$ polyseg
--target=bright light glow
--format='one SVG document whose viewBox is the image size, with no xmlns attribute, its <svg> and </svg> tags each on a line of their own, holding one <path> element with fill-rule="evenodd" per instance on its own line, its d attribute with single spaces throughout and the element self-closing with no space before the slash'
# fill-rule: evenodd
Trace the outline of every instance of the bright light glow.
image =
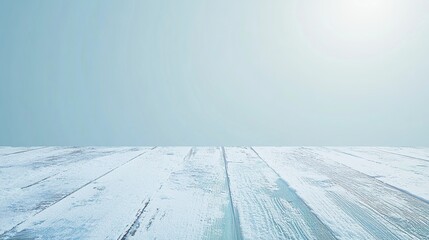
<svg viewBox="0 0 429 240">
<path fill-rule="evenodd" d="M 378 31 L 388 28 L 388 29 L 392 26 L 388 26 L 392 23 L 392 12 L 391 5 L 388 0 L 350 0 L 348 1 L 340 1 L 339 9 L 332 13 L 334 18 L 333 24 L 338 25 L 339 29 L 345 31 L 354 32 L 357 34 L 363 34 L 370 33 L 374 34 Z"/>
<path fill-rule="evenodd" d="M 384 15 L 388 10 L 389 5 L 389 1 L 381 0 L 351 0 L 347 1 L 343 1 L 341 2 L 343 6 L 345 12 L 351 19 L 360 20 L 374 20 L 378 19 Z"/>
<path fill-rule="evenodd" d="M 406 17 L 395 15 L 400 7 L 399 1 L 379 0 L 346 0 L 342 1 L 334 0 L 326 1 L 313 1 L 312 4 L 299 4 L 299 16 L 304 34 L 311 44 L 322 51 L 331 55 L 346 57 L 373 54 L 381 49 L 390 48 L 395 45 L 398 34 L 402 34 L 404 29 L 402 25 Z"/>
</svg>

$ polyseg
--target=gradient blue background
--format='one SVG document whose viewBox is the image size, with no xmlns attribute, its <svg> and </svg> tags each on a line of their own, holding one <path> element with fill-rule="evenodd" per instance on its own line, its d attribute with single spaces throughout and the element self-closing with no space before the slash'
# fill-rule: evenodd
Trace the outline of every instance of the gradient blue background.
<svg viewBox="0 0 429 240">
<path fill-rule="evenodd" d="M 340 0 L 312 1 L 139 1 L 0 1 L 0 145 L 400 145 L 429 146 L 429 1 L 384 1 L 382 7 L 363 6 L 355 16 L 346 12 L 347 6 L 340 5 Z"/>
</svg>

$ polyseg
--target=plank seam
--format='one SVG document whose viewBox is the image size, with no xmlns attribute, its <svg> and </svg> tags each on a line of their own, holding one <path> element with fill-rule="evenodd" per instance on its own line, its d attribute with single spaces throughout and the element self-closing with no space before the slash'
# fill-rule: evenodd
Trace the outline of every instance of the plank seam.
<svg viewBox="0 0 429 240">
<path fill-rule="evenodd" d="M 33 183 L 23 187 L 21 187 L 21 189 L 25 189 L 40 183 L 57 175 L 61 173 L 62 172 L 58 172 L 54 174 L 44 178 Z"/>
<path fill-rule="evenodd" d="M 376 150 L 386 153 L 387 153 L 400 156 L 409 158 L 422 161 L 429 162 L 429 160 L 427 159 L 411 156 L 404 154 L 397 153 L 388 151 L 381 149 L 377 148 Z"/>
<path fill-rule="evenodd" d="M 141 216 L 145 211 L 151 200 L 149 197 L 148 201 L 145 202 L 143 208 L 139 209 L 139 211 L 137 212 L 135 220 L 133 222 L 127 230 L 122 234 L 118 238 L 118 240 L 124 240 L 128 239 L 129 234 L 134 235 L 136 230 L 138 229 L 140 224 L 139 221 L 139 220 Z"/>
<path fill-rule="evenodd" d="M 235 209 L 232 197 L 230 185 L 230 180 L 228 170 L 228 164 L 226 158 L 227 160 L 225 149 L 224 147 L 221 147 L 223 161 L 224 161 L 225 170 L 227 185 L 228 192 L 231 209 L 230 208 L 231 211 L 233 223 L 233 229 L 235 234 L 234 237 L 236 239 L 243 239 L 240 223 L 238 217 L 236 213 L 236 209 Z"/>
<path fill-rule="evenodd" d="M 290 189 L 294 192 L 295 192 L 296 196 L 301 200 L 304 205 L 308 207 L 308 208 L 316 219 L 322 224 L 329 233 L 330 231 L 331 236 L 332 236 L 336 239 L 338 239 L 336 235 L 331 228 L 326 225 L 313 210 L 298 194 L 294 188 L 290 187 L 290 185 L 279 175 L 277 171 L 272 168 L 257 152 L 253 147 L 250 147 L 250 148 L 257 156 L 261 161 L 267 165 L 278 177 L 280 179 L 285 182 Z"/>
<path fill-rule="evenodd" d="M 21 153 L 33 151 L 42 149 L 47 148 L 48 148 L 48 146 L 45 146 L 37 148 L 33 149 L 26 150 L 10 153 L 1 155 L 4 156 L 8 156 Z"/>
<path fill-rule="evenodd" d="M 144 204 L 143 208 L 142 208 L 137 212 L 136 217 L 130 227 L 126 229 L 126 231 L 120 235 L 117 239 L 118 240 L 124 240 L 128 239 L 129 235 L 134 236 L 135 233 L 140 226 L 140 222 L 139 221 L 142 215 L 149 204 L 151 200 L 151 198 L 152 197 L 160 190 L 163 185 L 163 183 L 161 183 L 160 188 L 148 198 L 148 202 L 147 200 L 145 203 L 143 199 Z M 188 153 L 183 159 L 185 161 L 190 159 L 195 153 L 195 151 L 193 147 L 192 147 Z M 170 176 L 175 171 L 173 170 L 170 174 Z"/>
<path fill-rule="evenodd" d="M 114 168 L 94 179 L 85 184 L 71 192 L 52 204 L 45 208 L 40 211 L 39 211 L 31 216 L 35 216 L 39 214 L 49 208 L 55 205 L 71 195 L 85 187 L 103 177 L 117 169 L 127 164 L 146 153 L 147 153 L 156 148 L 158 147 L 152 147 L 152 148 L 139 154 L 136 156 L 130 159 L 124 163 Z M 24 220 L 17 224 L 15 226 L 8 230 L 3 232 L 0 236 L 5 236 L 9 233 L 13 231 L 22 224 L 29 219 L 27 218 L 28 219 Z"/>
<path fill-rule="evenodd" d="M 387 186 L 391 188 L 409 196 L 413 198 L 418 201 L 421 201 L 426 204 L 429 204 L 429 200 L 414 194 L 404 189 L 394 186 L 379 179 L 373 176 L 367 174 L 363 172 L 348 166 L 342 163 L 338 162 L 335 162 L 338 164 L 353 171 L 355 171 L 368 177 L 369 178 L 379 182 L 379 183 Z M 355 155 L 349 154 L 335 149 L 331 149 L 327 148 L 326 149 L 334 151 L 347 155 L 354 156 L 352 157 L 363 159 L 365 160 L 372 161 L 365 158 Z"/>
</svg>

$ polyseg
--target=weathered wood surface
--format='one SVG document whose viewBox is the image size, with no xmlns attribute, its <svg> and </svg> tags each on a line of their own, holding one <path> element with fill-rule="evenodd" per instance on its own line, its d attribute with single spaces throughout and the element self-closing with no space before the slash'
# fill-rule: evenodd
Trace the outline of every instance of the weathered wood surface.
<svg viewBox="0 0 429 240">
<path fill-rule="evenodd" d="M 429 148 L 351 147 L 126 147 L 114 148 L 86 147 L 0 147 L 0 239 L 429 239 Z"/>
</svg>

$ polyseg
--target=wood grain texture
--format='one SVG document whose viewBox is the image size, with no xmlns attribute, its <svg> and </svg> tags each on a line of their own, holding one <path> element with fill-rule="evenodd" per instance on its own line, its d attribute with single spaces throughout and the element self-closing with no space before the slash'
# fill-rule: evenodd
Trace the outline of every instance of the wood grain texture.
<svg viewBox="0 0 429 240">
<path fill-rule="evenodd" d="M 115 148 L 73 147 L 0 147 L 0 239 L 248 239 L 429 239 L 429 150 L 424 148 L 352 147 L 122 147 Z"/>
</svg>

